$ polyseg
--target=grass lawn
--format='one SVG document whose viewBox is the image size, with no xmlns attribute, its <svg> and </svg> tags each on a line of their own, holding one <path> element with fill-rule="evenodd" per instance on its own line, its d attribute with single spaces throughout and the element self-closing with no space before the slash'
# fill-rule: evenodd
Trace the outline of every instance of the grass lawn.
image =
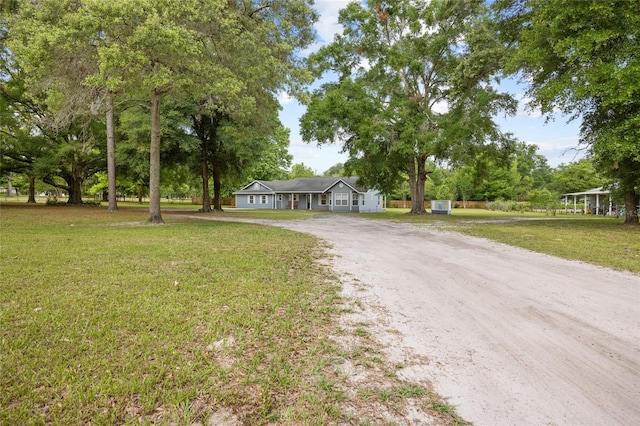
<svg viewBox="0 0 640 426">
<path fill-rule="evenodd" d="M 105 208 L 32 205 L 4 203 L 0 209 L 0 424 L 188 424 L 235 416 L 244 424 L 373 424 L 365 417 L 344 409 L 345 400 L 352 407 L 374 404 L 393 408 L 404 398 L 419 398 L 423 407 L 452 425 L 461 423 L 451 406 L 421 386 L 394 381 L 394 371 L 401 366 L 384 366 L 372 340 L 360 329 L 350 331 L 338 325 L 337 316 L 350 306 L 338 296 L 338 283 L 318 260 L 323 254 L 316 238 L 278 228 L 229 222 L 196 220 L 165 214 L 165 226 L 145 225 L 147 210 L 122 205 L 118 213 L 108 213 Z M 353 389 L 339 367 L 346 361 L 381 371 L 388 380 L 378 390 L 374 382 L 365 389 Z M 361 342 L 352 352 L 337 345 L 331 335 L 349 333 Z M 272 212 L 257 213 L 234 211 L 223 215 L 253 215 L 275 217 Z M 296 217 L 301 213 L 285 212 Z"/>
</svg>

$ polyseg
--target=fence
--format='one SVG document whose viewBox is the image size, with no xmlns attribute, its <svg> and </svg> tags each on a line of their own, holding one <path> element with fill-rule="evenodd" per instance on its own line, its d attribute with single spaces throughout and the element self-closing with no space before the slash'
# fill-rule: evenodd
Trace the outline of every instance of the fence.
<svg viewBox="0 0 640 426">
<path fill-rule="evenodd" d="M 453 201 L 453 208 L 463 208 L 486 209 L 486 201 L 469 201 L 465 202 L 461 201 Z M 386 207 L 389 208 L 411 208 L 411 201 L 403 200 L 387 200 Z M 424 205 L 426 209 L 430 209 L 430 201 L 425 201 Z"/>
<path fill-rule="evenodd" d="M 235 197 L 222 197 L 222 205 L 225 206 L 235 207 Z M 191 201 L 193 205 L 202 205 L 203 201 L 203 197 L 192 197 Z M 212 202 L 212 199 L 210 199 L 210 202 Z"/>
</svg>

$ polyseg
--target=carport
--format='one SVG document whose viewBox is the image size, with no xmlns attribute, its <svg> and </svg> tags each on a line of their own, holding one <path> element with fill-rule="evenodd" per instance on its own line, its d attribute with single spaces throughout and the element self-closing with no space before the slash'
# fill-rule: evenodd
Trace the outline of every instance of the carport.
<svg viewBox="0 0 640 426">
<path fill-rule="evenodd" d="M 584 199 L 584 208 L 582 213 L 586 213 L 590 211 L 595 214 L 604 214 L 604 208 L 601 204 L 601 202 L 608 202 L 608 215 L 612 215 L 612 201 L 610 191 L 602 188 L 604 187 L 599 187 L 587 191 L 563 194 L 565 205 L 565 214 L 569 209 L 569 197 L 573 197 L 573 213 L 577 213 L 577 199 Z"/>
</svg>

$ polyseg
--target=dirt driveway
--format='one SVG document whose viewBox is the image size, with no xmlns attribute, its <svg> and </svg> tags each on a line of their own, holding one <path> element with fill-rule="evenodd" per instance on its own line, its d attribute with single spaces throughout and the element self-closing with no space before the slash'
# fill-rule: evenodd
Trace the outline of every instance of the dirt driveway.
<svg viewBox="0 0 640 426">
<path fill-rule="evenodd" d="M 577 262 L 568 261 L 484 240 L 412 225 L 368 220 L 351 216 L 319 215 L 316 219 L 272 223 L 278 226 L 313 234 L 333 245 L 334 270 L 343 277 L 344 293 L 362 300 L 367 321 L 375 325 L 375 332 L 391 359 L 412 360 L 400 373 L 412 381 L 430 380 L 438 393 L 456 406 L 460 417 L 479 425 L 640 425 L 640 276 L 621 273 Z"/>
</svg>

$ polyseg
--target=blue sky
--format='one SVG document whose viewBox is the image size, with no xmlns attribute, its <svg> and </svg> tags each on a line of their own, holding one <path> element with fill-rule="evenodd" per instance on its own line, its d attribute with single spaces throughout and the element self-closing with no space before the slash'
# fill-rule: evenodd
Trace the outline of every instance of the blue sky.
<svg viewBox="0 0 640 426">
<path fill-rule="evenodd" d="M 518 140 L 538 145 L 538 153 L 546 157 L 549 165 L 553 167 L 579 160 L 583 155 L 583 151 L 577 151 L 579 135 L 579 121 L 567 122 L 567 118 L 557 115 L 553 121 L 545 124 L 545 119 L 539 112 L 527 110 L 523 86 L 512 80 L 503 82 L 502 88 L 515 96 L 520 102 L 517 115 L 512 117 L 497 117 L 496 121 L 504 132 L 512 132 Z M 282 109 L 280 116 L 282 123 L 291 130 L 289 151 L 293 158 L 293 163 L 303 163 L 320 175 L 335 164 L 346 161 L 347 156 L 341 153 L 341 143 L 318 146 L 314 143 L 304 143 L 299 133 L 299 120 L 306 108 L 284 94 L 280 98 Z M 318 34 L 319 41 L 308 51 L 315 51 L 322 45 L 332 41 L 335 33 L 342 31 L 337 21 L 339 10 L 348 4 L 349 0 L 316 0 L 316 8 L 320 17 L 315 27 Z"/>
</svg>

